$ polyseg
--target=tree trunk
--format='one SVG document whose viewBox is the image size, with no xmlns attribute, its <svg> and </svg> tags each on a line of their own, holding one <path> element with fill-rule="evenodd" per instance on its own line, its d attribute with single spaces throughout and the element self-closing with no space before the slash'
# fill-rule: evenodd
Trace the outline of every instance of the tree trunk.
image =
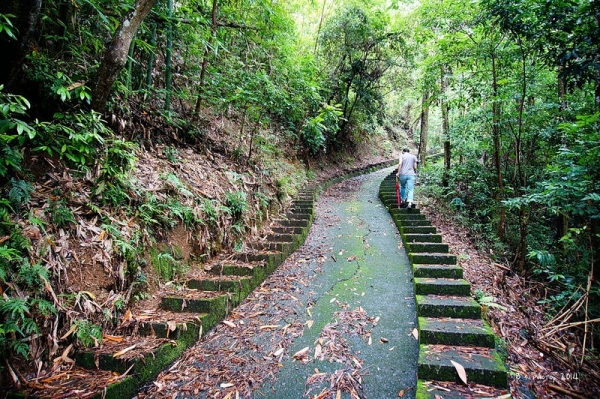
<svg viewBox="0 0 600 399">
<path fill-rule="evenodd" d="M 498 186 L 498 190 L 496 198 L 500 208 L 498 231 L 497 234 L 499 239 L 503 240 L 505 225 L 505 206 L 501 203 L 504 199 L 504 187 L 500 159 L 501 146 L 500 145 L 500 138 L 499 119 L 500 111 L 498 103 L 498 89 L 496 59 L 494 52 L 492 51 L 491 57 L 492 63 L 492 87 L 493 91 L 492 110 L 492 135 L 494 151 L 494 164 L 497 177 Z"/>
<path fill-rule="evenodd" d="M 152 31 L 150 40 L 150 44 L 152 48 L 148 60 L 146 74 L 146 92 L 145 96 L 149 95 L 149 93 L 152 87 L 152 75 L 154 67 L 154 55 L 156 43 L 157 23 L 153 23 Z"/>
<path fill-rule="evenodd" d="M 104 112 L 110 93 L 111 89 L 120 71 L 126 64 L 128 51 L 133 38 L 142 22 L 150 12 L 157 0 L 135 0 L 134 7 L 125 16 L 119 26 L 109 46 L 105 49 L 100 67 L 93 88 L 92 108 L 99 112 Z"/>
<path fill-rule="evenodd" d="M 317 31 L 315 39 L 315 45 L 314 50 L 315 58 L 317 53 L 318 47 L 319 38 L 322 25 L 324 18 L 324 13 L 327 0 L 323 0 L 323 4 L 320 17 Z"/>
<path fill-rule="evenodd" d="M 447 92 L 448 85 L 447 76 L 447 69 L 444 64 L 441 68 L 441 99 L 440 103 L 442 118 L 442 134 L 444 138 L 444 171 L 442 181 L 442 185 L 447 188 L 448 184 L 448 174 L 451 164 L 451 153 L 449 133 L 449 116 L 448 105 L 445 97 Z"/>
<path fill-rule="evenodd" d="M 41 12 L 42 0 L 15 0 L 11 1 L 3 0 L 0 5 L 0 13 L 5 14 L 11 14 L 16 17 L 11 21 L 15 29 L 14 33 L 18 40 L 0 40 L 0 52 L 6 56 L 0 64 L 0 83 L 5 84 L 5 89 L 9 92 L 13 90 L 13 83 L 16 84 L 15 80 L 18 76 L 22 76 L 22 70 L 23 62 L 27 54 L 31 51 L 32 43 L 32 37 Z"/>
<path fill-rule="evenodd" d="M 420 168 L 425 166 L 428 138 L 428 127 L 429 105 L 429 94 L 427 90 L 424 90 L 422 97 L 422 101 L 420 123 L 420 137 L 419 152 L 419 156 Z"/>
<path fill-rule="evenodd" d="M 216 36 L 217 28 L 217 10 L 218 0 L 213 0 L 211 18 L 212 16 L 211 26 L 211 30 L 209 38 L 203 55 L 203 59 L 201 68 L 199 94 L 198 94 L 194 112 L 193 123 L 194 123 L 198 120 L 199 116 L 204 89 L 206 72 L 208 66 L 210 51 L 213 41 Z"/>
<path fill-rule="evenodd" d="M 168 111 L 170 110 L 170 106 L 172 93 L 172 56 L 173 34 L 173 25 L 172 18 L 173 4 L 173 0 L 167 0 L 167 16 L 168 20 L 167 25 L 167 37 L 165 59 L 165 89 L 166 93 L 165 102 L 165 110 Z"/>
</svg>

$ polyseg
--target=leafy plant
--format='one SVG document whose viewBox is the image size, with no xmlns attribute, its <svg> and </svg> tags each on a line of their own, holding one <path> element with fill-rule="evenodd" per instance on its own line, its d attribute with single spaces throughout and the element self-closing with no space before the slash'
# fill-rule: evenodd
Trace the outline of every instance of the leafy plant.
<svg viewBox="0 0 600 399">
<path fill-rule="evenodd" d="M 97 346 L 102 340 L 102 327 L 98 325 L 94 324 L 87 320 L 81 319 L 82 320 L 77 320 L 73 323 L 76 327 L 76 336 L 78 340 L 84 347 Z"/>
<path fill-rule="evenodd" d="M 502 305 L 498 304 L 493 296 L 486 294 L 483 290 L 477 289 L 474 293 L 474 298 L 481 306 L 484 310 L 491 307 L 496 308 L 507 311 L 507 308 Z"/>
<path fill-rule="evenodd" d="M 33 186 L 28 182 L 24 180 L 18 180 L 14 178 L 11 178 L 11 188 L 8 196 L 11 203 L 15 209 L 19 208 L 30 200 L 31 194 L 34 190 Z"/>
<path fill-rule="evenodd" d="M 177 259 L 176 255 L 172 249 L 161 251 L 152 248 L 150 251 L 151 262 L 155 270 L 163 281 L 171 281 L 175 280 L 187 271 L 187 265 L 183 262 Z"/>
<path fill-rule="evenodd" d="M 245 192 L 241 191 L 235 192 L 227 192 L 225 196 L 225 202 L 226 206 L 230 209 L 231 213 L 235 218 L 239 218 L 247 211 L 248 207 L 247 200 L 247 196 Z"/>
<path fill-rule="evenodd" d="M 72 212 L 68 206 L 66 205 L 65 200 L 59 200 L 51 204 L 51 209 L 52 219 L 54 223 L 57 227 L 62 227 L 68 225 L 68 223 L 77 223 Z"/>
</svg>

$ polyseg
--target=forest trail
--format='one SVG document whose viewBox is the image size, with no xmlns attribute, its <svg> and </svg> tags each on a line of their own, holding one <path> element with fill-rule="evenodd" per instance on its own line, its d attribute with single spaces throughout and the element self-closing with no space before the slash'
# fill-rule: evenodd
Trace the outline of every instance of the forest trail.
<svg viewBox="0 0 600 399">
<path fill-rule="evenodd" d="M 335 397 L 338 390 L 353 397 L 374 398 L 398 397 L 399 392 L 405 392 L 408 399 L 415 395 L 418 342 L 412 332 L 417 328 L 411 269 L 396 227 L 377 195 L 380 183 L 391 168 L 339 182 L 321 194 L 315 204 L 315 217 L 304 244 L 294 252 L 228 316 L 197 344 L 186 352 L 177 364 L 161 374 L 145 392 L 140 393 L 139 398 L 184 397 L 191 393 L 196 397 L 221 397 L 229 392 L 268 398 Z"/>
<path fill-rule="evenodd" d="M 400 391 L 410 392 L 415 385 L 418 344 L 411 332 L 417 327 L 411 269 L 397 231 L 386 209 L 376 196 L 383 177 L 391 170 L 387 169 L 351 179 L 336 185 L 321 195 L 316 203 L 316 218 L 301 252 L 325 244 L 325 262 L 320 265 L 322 271 L 308 288 L 312 293 L 312 300 L 303 315 L 303 324 L 312 319 L 312 326 L 286 350 L 292 355 L 308 347 L 308 358 L 304 361 L 291 357 L 283 361 L 281 370 L 275 376 L 275 381 L 265 383 L 259 392 L 267 398 L 292 398 L 311 397 L 322 392 L 340 387 L 343 391 L 355 392 L 368 398 L 384 398 L 397 397 Z"/>
</svg>

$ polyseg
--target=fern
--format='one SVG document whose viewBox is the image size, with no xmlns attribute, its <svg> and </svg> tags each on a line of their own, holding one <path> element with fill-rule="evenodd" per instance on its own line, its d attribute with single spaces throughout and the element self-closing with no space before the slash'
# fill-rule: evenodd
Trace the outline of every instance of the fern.
<svg viewBox="0 0 600 399">
<path fill-rule="evenodd" d="M 9 192 L 9 199 L 12 205 L 17 208 L 27 203 L 31 198 L 31 194 L 34 190 L 33 186 L 28 182 L 24 180 L 16 180 L 15 178 L 11 178 L 11 184 L 12 186 Z"/>
<path fill-rule="evenodd" d="M 5 299 L 0 305 L 0 313 L 4 314 L 14 320 L 17 319 L 25 319 L 25 313 L 28 313 L 30 309 L 28 304 L 26 300 L 21 298 L 10 298 L 7 300 Z"/>
</svg>

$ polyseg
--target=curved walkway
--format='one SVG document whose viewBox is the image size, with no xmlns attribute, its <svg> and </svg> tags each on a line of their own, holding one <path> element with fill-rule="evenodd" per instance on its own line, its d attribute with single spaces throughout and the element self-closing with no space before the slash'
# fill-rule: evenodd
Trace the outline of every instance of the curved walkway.
<svg viewBox="0 0 600 399">
<path fill-rule="evenodd" d="M 400 392 L 406 397 L 413 397 L 416 378 L 418 343 L 411 332 L 417 327 L 411 268 L 396 228 L 387 210 L 377 197 L 379 186 L 384 177 L 390 173 L 388 169 L 351 179 L 333 186 L 319 197 L 316 206 L 316 216 L 302 251 L 310 251 L 311 246 L 326 246 L 324 262 L 319 265 L 322 272 L 308 287 L 312 295 L 302 322 L 312 326 L 288 348 L 287 353 L 298 355 L 282 361 L 281 369 L 274 377 L 276 381 L 263 384 L 256 397 L 277 398 L 300 398 L 338 390 L 350 393 L 350 397 L 381 398 L 398 397 Z"/>
</svg>

